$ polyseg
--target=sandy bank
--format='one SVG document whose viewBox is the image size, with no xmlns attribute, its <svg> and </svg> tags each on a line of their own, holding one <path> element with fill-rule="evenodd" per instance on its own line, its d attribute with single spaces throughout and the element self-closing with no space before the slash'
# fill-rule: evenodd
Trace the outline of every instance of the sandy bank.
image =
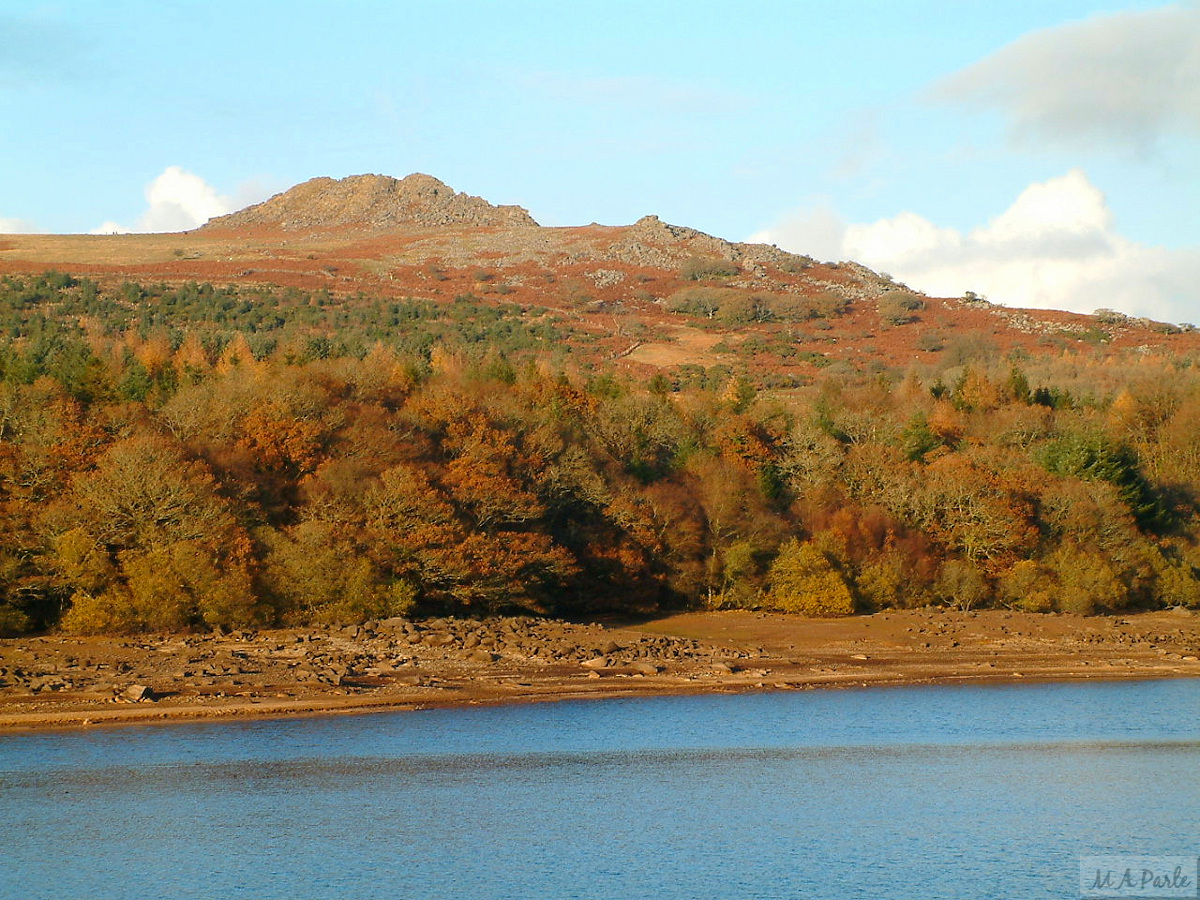
<svg viewBox="0 0 1200 900">
<path fill-rule="evenodd" d="M 832 620 L 816 620 L 742 611 L 687 613 L 632 625 L 602 627 L 532 619 L 391 621 L 343 629 L 287 629 L 223 635 L 179 635 L 120 638 L 41 637 L 0 640 L 0 731 L 237 717 L 271 717 L 565 699 L 857 686 L 1031 680 L 1200 677 L 1200 615 L 1180 610 L 1101 619 L 991 611 L 910 610 Z"/>
</svg>

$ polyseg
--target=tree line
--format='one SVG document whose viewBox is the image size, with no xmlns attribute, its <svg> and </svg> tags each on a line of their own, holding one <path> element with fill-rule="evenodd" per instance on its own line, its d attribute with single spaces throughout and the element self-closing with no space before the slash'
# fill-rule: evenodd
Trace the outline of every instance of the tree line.
<svg viewBox="0 0 1200 900">
<path fill-rule="evenodd" d="M 991 358 L 920 371 L 832 375 L 804 388 L 772 392 L 727 367 L 635 380 L 611 368 L 566 365 L 546 348 L 545 317 L 497 310 L 466 298 L 446 305 L 214 287 L 102 286 L 52 273 L 0 281 L 0 627 L 6 635 L 49 628 L 106 632 L 342 622 L 421 613 L 485 614 L 518 610 L 577 617 L 614 612 L 636 614 L 683 606 L 771 608 L 813 615 L 938 604 L 1084 613 L 1200 603 L 1197 501 L 1200 489 L 1200 374 L 1188 360 L 1144 357 Z"/>
</svg>

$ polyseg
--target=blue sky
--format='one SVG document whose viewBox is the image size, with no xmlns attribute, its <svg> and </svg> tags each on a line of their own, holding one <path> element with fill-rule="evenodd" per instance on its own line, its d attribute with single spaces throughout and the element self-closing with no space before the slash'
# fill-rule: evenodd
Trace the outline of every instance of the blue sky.
<svg viewBox="0 0 1200 900">
<path fill-rule="evenodd" d="M 459 190 L 527 207 L 543 225 L 626 224 L 647 213 L 732 239 L 759 238 L 823 258 L 854 258 L 934 294 L 972 290 L 1013 305 L 1119 309 L 1176 321 L 1200 319 L 1200 7 L 1193 3 L 1005 2 L 619 2 L 253 2 L 31 2 L 0 0 L 0 231 L 177 230 L 319 175 L 428 172 Z"/>
</svg>

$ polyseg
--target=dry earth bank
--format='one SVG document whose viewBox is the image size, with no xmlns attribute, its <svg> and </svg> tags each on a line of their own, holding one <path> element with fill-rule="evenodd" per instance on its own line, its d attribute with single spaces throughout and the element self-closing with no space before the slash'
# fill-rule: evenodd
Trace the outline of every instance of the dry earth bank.
<svg viewBox="0 0 1200 900">
<path fill-rule="evenodd" d="M 742 611 L 687 613 L 630 625 L 583 625 L 531 618 L 395 620 L 348 627 L 123 638 L 50 636 L 0 640 L 0 730 L 47 728 L 232 716 L 272 716 L 575 698 L 870 685 L 1021 680 L 1200 677 L 1200 616 L 1186 609 L 1102 619 L 989 611 L 910 610 L 841 619 L 816 620 Z"/>
</svg>

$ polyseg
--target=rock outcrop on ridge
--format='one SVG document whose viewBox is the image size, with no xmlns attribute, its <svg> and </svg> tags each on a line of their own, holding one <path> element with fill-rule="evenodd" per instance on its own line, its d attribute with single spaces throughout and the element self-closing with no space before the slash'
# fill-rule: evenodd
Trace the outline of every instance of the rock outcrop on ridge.
<svg viewBox="0 0 1200 900">
<path fill-rule="evenodd" d="M 311 179 L 265 201 L 237 212 L 210 220 L 201 230 L 226 230 L 264 227 L 295 231 L 354 228 L 384 230 L 400 227 L 487 226 L 538 226 L 525 208 L 513 205 L 493 205 L 482 198 L 458 192 L 433 176 L 415 173 L 402 179 L 370 174 L 352 176 L 341 179 L 323 177 Z"/>
</svg>

